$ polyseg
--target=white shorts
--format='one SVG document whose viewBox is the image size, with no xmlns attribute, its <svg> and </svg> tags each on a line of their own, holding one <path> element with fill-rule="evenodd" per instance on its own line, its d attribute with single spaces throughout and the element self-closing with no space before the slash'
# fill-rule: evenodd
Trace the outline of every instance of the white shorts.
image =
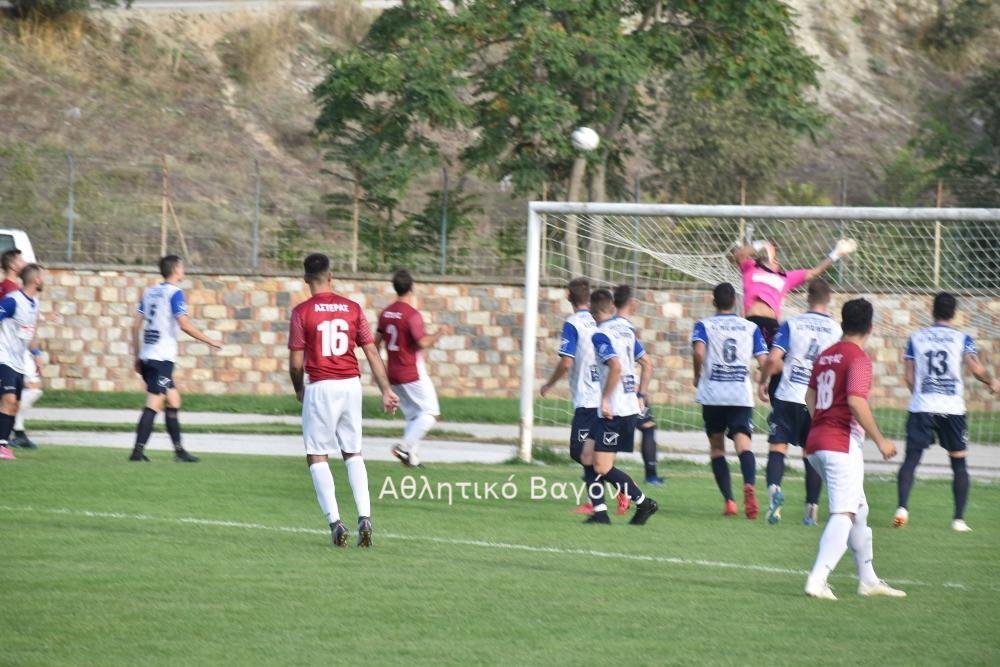
<svg viewBox="0 0 1000 667">
<path fill-rule="evenodd" d="M 827 489 L 830 513 L 857 513 L 867 502 L 863 486 L 864 476 L 864 464 L 861 443 L 853 435 L 850 439 L 849 453 L 824 450 L 816 451 L 808 456 L 809 462 L 824 479 Z"/>
<path fill-rule="evenodd" d="M 440 416 L 440 409 L 437 395 L 434 387 L 422 363 L 418 363 L 418 380 L 409 383 L 392 385 L 393 390 L 398 396 L 400 400 L 400 408 L 407 419 L 413 419 L 422 414 L 428 414 L 436 417 Z"/>
<path fill-rule="evenodd" d="M 361 451 L 362 394 L 360 377 L 337 380 L 324 380 L 307 385 L 303 396 L 302 420 L 303 434 L 306 454 L 315 455 L 331 455 L 341 453 L 355 454 Z"/>
</svg>

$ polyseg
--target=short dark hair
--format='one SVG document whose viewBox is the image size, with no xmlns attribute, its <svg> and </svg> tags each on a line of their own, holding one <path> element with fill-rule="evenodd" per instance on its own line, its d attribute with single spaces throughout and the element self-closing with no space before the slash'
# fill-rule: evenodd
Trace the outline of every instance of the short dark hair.
<svg viewBox="0 0 1000 667">
<path fill-rule="evenodd" d="M 713 304 L 720 310 L 730 310 L 734 308 L 736 297 L 736 292 L 734 286 L 730 283 L 724 282 L 715 286 L 713 290 Z"/>
<path fill-rule="evenodd" d="M 825 279 L 818 277 L 809 282 L 807 288 L 807 303 L 812 306 L 817 305 L 824 305 L 830 303 L 832 291 L 829 284 Z"/>
<path fill-rule="evenodd" d="M 587 304 L 591 296 L 590 282 L 588 278 L 584 277 L 573 278 L 569 283 L 567 287 L 571 301 L 574 306 L 582 306 Z"/>
<path fill-rule="evenodd" d="M 626 284 L 620 284 L 614 288 L 613 295 L 615 307 L 619 309 L 625 307 L 633 296 L 632 288 Z"/>
<path fill-rule="evenodd" d="M 589 299 L 591 311 L 597 313 L 611 312 L 613 308 L 613 296 L 610 290 L 603 288 L 592 291 Z"/>
<path fill-rule="evenodd" d="M 414 282 L 412 277 L 409 271 L 405 269 L 398 269 L 393 275 L 392 280 L 393 288 L 398 296 L 403 296 L 412 291 Z"/>
<path fill-rule="evenodd" d="M 328 256 L 321 253 L 312 253 L 306 257 L 303 263 L 304 269 L 304 278 L 306 282 L 317 282 L 323 280 L 325 276 L 330 270 L 331 264 Z"/>
<path fill-rule="evenodd" d="M 182 263 L 183 260 L 177 255 L 168 255 L 163 257 L 159 261 L 159 270 L 163 278 L 169 278 L 169 276 L 173 274 L 177 266 Z"/>
<path fill-rule="evenodd" d="M 942 292 L 935 295 L 932 312 L 933 316 L 936 321 L 949 321 L 954 318 L 957 307 L 957 298 L 953 294 L 946 292 Z"/>
<path fill-rule="evenodd" d="M 4 252 L 0 257 L 0 265 L 4 272 L 11 270 L 11 269 L 16 258 L 22 254 L 22 250 L 15 248 L 11 248 Z"/>
<path fill-rule="evenodd" d="M 871 332 L 873 324 L 873 318 L 874 310 L 871 302 L 863 298 L 858 298 L 847 301 L 843 306 L 841 310 L 841 322 L 842 330 L 844 335 L 864 335 Z"/>
<path fill-rule="evenodd" d="M 27 283 L 36 277 L 42 270 L 42 265 L 35 263 L 30 263 L 24 266 L 20 273 L 20 277 L 22 284 L 27 285 Z"/>
</svg>

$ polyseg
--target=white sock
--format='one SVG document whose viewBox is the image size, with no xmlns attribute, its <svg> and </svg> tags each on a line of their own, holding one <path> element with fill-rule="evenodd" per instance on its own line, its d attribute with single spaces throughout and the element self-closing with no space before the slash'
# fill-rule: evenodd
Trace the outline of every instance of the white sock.
<svg viewBox="0 0 1000 667">
<path fill-rule="evenodd" d="M 357 508 L 358 516 L 371 516 L 371 510 L 370 495 L 368 485 L 368 477 L 366 467 L 364 461 L 360 455 L 358 455 L 345 460 L 345 466 L 347 470 L 348 478 L 353 494 Z"/>
<path fill-rule="evenodd" d="M 17 415 L 16 414 L 13 431 L 25 431 L 25 426 L 24 422 L 26 412 L 30 409 L 37 400 L 42 396 L 43 392 L 41 388 L 27 388 L 23 390 Z"/>
<path fill-rule="evenodd" d="M 435 416 L 426 413 L 422 413 L 412 420 L 408 420 L 404 432 L 404 441 L 406 442 L 408 451 L 412 456 L 416 454 L 422 440 L 437 421 Z"/>
<path fill-rule="evenodd" d="M 831 515 L 821 537 L 816 561 L 809 576 L 809 581 L 817 583 L 825 583 L 832 572 L 848 548 L 848 540 L 853 523 L 847 515 L 838 513 Z"/>
<path fill-rule="evenodd" d="M 866 504 L 856 515 L 849 536 L 848 543 L 852 551 L 857 568 L 859 580 L 866 586 L 872 586 L 879 581 L 873 567 L 873 550 L 872 531 L 867 524 L 868 508 Z"/>
<path fill-rule="evenodd" d="M 310 464 L 309 468 L 319 505 L 328 522 L 333 523 L 340 519 L 339 510 L 335 495 L 334 479 L 327 461 Z"/>
</svg>

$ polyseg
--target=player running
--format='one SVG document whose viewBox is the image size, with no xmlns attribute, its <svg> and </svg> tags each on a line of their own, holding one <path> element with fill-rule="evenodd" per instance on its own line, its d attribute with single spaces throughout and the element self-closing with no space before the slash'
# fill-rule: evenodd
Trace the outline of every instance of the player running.
<svg viewBox="0 0 1000 667">
<path fill-rule="evenodd" d="M 735 311 L 736 289 L 729 283 L 721 283 L 713 289 L 713 301 L 718 314 L 695 323 L 691 339 L 693 348 L 694 385 L 697 389 L 696 400 L 701 406 L 706 433 L 709 439 L 711 464 L 717 485 L 725 500 L 724 516 L 734 516 L 739 512 L 732 493 L 730 473 L 725 457 L 725 436 L 733 441 L 740 463 L 744 484 L 744 509 L 748 519 L 755 520 L 759 511 L 755 490 L 756 463 L 751 440 L 754 399 L 750 368 L 751 360 L 756 357 L 759 365 L 769 352 L 759 327 L 751 321 L 738 317 Z"/>
<path fill-rule="evenodd" d="M 25 417 L 30 408 L 43 396 L 41 377 L 41 348 L 33 347 L 25 351 L 23 388 L 13 430 L 14 437 L 10 439 L 9 448 L 37 449 L 37 445 L 27 436 L 25 424 Z M 19 274 L 26 264 L 20 249 L 12 248 L 0 255 L 0 265 L 3 269 L 4 279 L 0 284 L 0 299 L 19 289 Z"/>
<path fill-rule="evenodd" d="M 872 330 L 873 310 L 871 303 L 862 298 L 846 302 L 842 309 L 842 339 L 819 355 L 814 363 L 806 395 L 806 403 L 813 422 L 805 445 L 808 457 L 827 485 L 830 517 L 820 539 L 818 554 L 805 586 L 806 596 L 832 600 L 837 599 L 828 584 L 828 578 L 849 546 L 854 556 L 859 580 L 858 594 L 864 596 L 905 597 L 906 593 L 891 587 L 877 576 L 873 568 L 872 532 L 867 523 L 869 509 L 864 490 L 864 462 L 861 448 L 866 433 L 875 442 L 885 461 L 896 455 L 895 445 L 879 431 L 868 400 L 872 379 L 872 361 L 863 348 Z"/>
<path fill-rule="evenodd" d="M 910 338 L 904 355 L 906 383 L 912 393 L 908 416 L 905 459 L 898 472 L 898 506 L 894 518 L 894 525 L 902 528 L 908 521 L 908 498 L 913 485 L 915 472 L 925 449 L 935 442 L 935 435 L 943 448 L 948 452 L 953 473 L 952 485 L 955 509 L 951 529 L 960 532 L 972 531 L 963 518 L 971 481 L 966 466 L 968 436 L 962 365 L 978 380 L 987 385 L 993 394 L 1000 394 L 1000 379 L 992 377 L 979 360 L 975 344 L 970 336 L 951 327 L 958 301 L 951 293 L 941 292 L 934 297 L 932 312 L 935 324 L 914 333 Z"/>
<path fill-rule="evenodd" d="M 584 523 L 609 524 L 610 520 L 603 499 L 603 481 L 609 482 L 636 504 L 636 510 L 629 523 L 642 526 L 658 509 L 656 501 L 646 496 L 629 475 L 614 465 L 617 452 L 633 452 L 635 429 L 641 406 L 636 392 L 643 393 L 649 382 L 649 376 L 643 376 L 641 385 L 636 386 L 636 364 L 646 353 L 630 323 L 615 314 L 612 293 L 606 289 L 597 289 L 590 295 L 590 309 L 598 326 L 591 339 L 598 364 L 600 395 L 600 409 L 592 412 L 593 420 L 587 437 L 588 447 L 593 447 L 593 457 L 597 483 L 588 485 L 588 493 L 595 512 Z"/>
<path fill-rule="evenodd" d="M 646 485 L 663 486 L 664 480 L 658 475 L 657 466 L 657 447 L 655 433 L 656 426 L 647 395 L 639 393 L 641 411 L 636 424 L 642 436 L 641 447 L 641 452 L 644 465 Z M 629 318 L 633 316 L 637 308 L 637 300 L 633 295 L 632 288 L 626 284 L 616 286 L 613 293 L 615 306 L 618 316 L 626 320 L 635 329 Z M 652 363 L 647 354 L 637 360 L 640 366 L 642 377 L 652 376 Z"/>
<path fill-rule="evenodd" d="M 136 428 L 136 441 L 129 460 L 137 462 L 150 461 L 144 451 L 153 429 L 157 414 L 165 408 L 165 425 L 175 451 L 174 461 L 192 463 L 200 460 L 183 448 L 179 418 L 181 396 L 172 376 L 178 349 L 178 331 L 183 331 L 193 338 L 216 349 L 222 349 L 222 344 L 207 336 L 190 320 L 184 294 L 178 284 L 186 277 L 183 261 L 177 255 L 166 255 L 159 260 L 159 269 L 164 281 L 144 290 L 134 321 L 132 343 L 136 372 L 142 376 L 147 388 L 146 404 Z"/>
<path fill-rule="evenodd" d="M 775 393 L 769 418 L 769 450 L 766 473 L 769 502 L 766 518 L 769 524 L 777 524 L 780 520 L 784 496 L 781 487 L 789 444 L 803 448 L 810 426 L 810 417 L 805 405 L 805 394 L 815 358 L 824 350 L 839 340 L 842 335 L 841 326 L 828 314 L 831 291 L 827 282 L 820 277 L 809 281 L 807 296 L 809 311 L 788 320 L 779 328 L 769 354 L 762 367 L 758 388 L 758 397 L 766 403 L 769 399 L 768 391 L 771 375 L 780 375 L 780 381 Z M 815 526 L 822 479 L 804 457 L 806 500 L 803 524 Z"/>
<path fill-rule="evenodd" d="M 37 264 L 27 264 L 20 271 L 22 287 L 6 295 L 0 302 L 0 460 L 12 460 L 16 458 L 7 443 L 17 415 L 24 385 L 24 375 L 28 370 L 25 365 L 25 355 L 30 349 L 36 333 L 39 309 L 38 298 L 44 287 L 44 270 Z"/>
<path fill-rule="evenodd" d="M 334 546 L 346 547 L 349 534 L 341 519 L 328 457 L 332 454 L 342 455 L 358 513 L 358 547 L 372 546 L 371 505 L 366 467 L 361 454 L 362 395 L 359 366 L 355 351 L 358 346 L 362 348 L 382 396 L 383 409 L 387 412 L 394 411 L 401 402 L 390 386 L 386 372 L 363 311 L 359 304 L 333 292 L 329 257 L 315 252 L 304 259 L 304 278 L 312 296 L 293 309 L 290 320 L 289 347 L 289 374 L 297 398 L 302 404 L 302 424 L 306 458 L 319 505 L 330 526 Z M 304 382 L 305 373 L 309 376 L 308 386 Z"/>
<path fill-rule="evenodd" d="M 374 343 L 379 349 L 384 341 L 387 352 L 387 374 L 393 390 L 401 400 L 399 406 L 406 420 L 402 443 L 394 445 L 391 451 L 404 465 L 411 467 L 421 467 L 418 450 L 423 439 L 440 416 L 439 402 L 433 385 L 427 373 L 424 361 L 424 351 L 432 346 L 442 334 L 441 330 L 432 335 L 425 332 L 423 316 L 414 306 L 413 278 L 407 270 L 397 270 L 393 276 L 392 283 L 398 299 L 382 311 L 379 317 Z"/>
</svg>

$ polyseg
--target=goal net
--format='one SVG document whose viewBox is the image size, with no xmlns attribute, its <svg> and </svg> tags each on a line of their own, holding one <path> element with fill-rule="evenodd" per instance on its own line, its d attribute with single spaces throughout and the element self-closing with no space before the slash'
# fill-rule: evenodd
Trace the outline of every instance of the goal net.
<svg viewBox="0 0 1000 667">
<path fill-rule="evenodd" d="M 565 284 L 575 276 L 588 276 L 595 287 L 632 286 L 639 303 L 634 322 L 655 366 L 649 397 L 658 426 L 659 445 L 704 448 L 700 408 L 695 403 L 689 338 L 695 321 L 712 314 L 711 287 L 727 280 L 741 293 L 741 276 L 729 257 L 734 247 L 748 241 L 765 240 L 775 244 L 782 269 L 813 268 L 829 253 L 838 238 L 855 238 L 859 249 L 823 274 L 833 287 L 835 316 L 844 300 L 858 296 L 869 298 L 875 305 L 875 328 L 868 347 L 876 366 L 872 398 L 881 428 L 894 439 L 903 439 L 909 393 L 904 380 L 903 354 L 909 334 L 932 323 L 930 312 L 934 293 L 945 289 L 959 295 L 959 313 L 954 324 L 974 338 L 982 361 L 995 374 L 1000 366 L 1000 209 L 935 209 L 589 204 L 534 202 L 529 206 L 521 408 L 521 457 L 530 458 L 531 442 L 566 441 L 572 410 L 565 381 L 553 398 L 540 399 L 537 391 L 556 365 L 562 320 L 570 313 Z M 966 394 L 971 442 L 1000 444 L 1000 402 L 966 372 Z M 804 287 L 785 298 L 782 320 L 805 311 Z M 757 433 L 765 433 L 769 405 L 757 404 L 754 417 Z"/>
</svg>

